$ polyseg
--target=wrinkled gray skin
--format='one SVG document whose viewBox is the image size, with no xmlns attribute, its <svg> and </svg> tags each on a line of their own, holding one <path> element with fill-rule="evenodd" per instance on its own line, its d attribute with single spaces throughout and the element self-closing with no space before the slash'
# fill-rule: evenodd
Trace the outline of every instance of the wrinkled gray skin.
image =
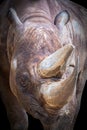
<svg viewBox="0 0 87 130">
<path fill-rule="evenodd" d="M 67 0 L 11 0 L 7 0 L 7 4 L 6 2 L 1 3 L 0 8 L 0 95 L 5 106 L 7 111 L 8 118 L 10 122 L 12 130 L 28 130 L 28 118 L 26 112 L 30 113 L 34 117 L 40 120 L 45 130 L 72 130 L 79 110 L 82 92 L 87 78 L 87 10 L 82 7 Z M 33 71 L 33 67 L 40 63 L 42 59 L 46 57 L 62 46 L 68 43 L 70 43 L 74 45 L 76 49 L 76 59 L 78 59 L 78 70 L 76 86 L 74 90 L 74 93 L 70 101 L 65 104 L 60 108 L 53 108 L 45 106 L 45 101 L 42 100 L 42 96 L 40 93 L 40 84 L 47 81 L 52 79 L 44 79 L 40 77 L 37 73 Z M 68 21 L 67 19 L 67 24 L 65 23 L 60 27 L 59 23 L 54 24 L 55 18 L 59 13 L 63 11 L 63 10 L 67 10 L 69 14 Z M 7 13 L 10 8 L 14 8 L 21 22 L 20 25 L 17 25 L 9 12 L 8 18 Z M 53 30 L 47 37 L 48 39 L 44 44 L 43 35 L 44 35 L 43 30 L 39 30 L 43 27 L 46 32 Z M 35 35 L 40 40 L 35 41 Z M 61 17 L 58 21 L 61 22 Z M 57 39 L 60 41 L 56 43 Z M 57 38 L 53 35 L 56 34 Z M 23 73 L 25 75 L 23 78 Z M 36 29 L 36 32 L 33 31 Z M 21 23 L 23 24 L 21 27 Z M 55 76 L 53 80 L 55 80 Z M 54 42 L 51 41 L 54 40 Z"/>
</svg>

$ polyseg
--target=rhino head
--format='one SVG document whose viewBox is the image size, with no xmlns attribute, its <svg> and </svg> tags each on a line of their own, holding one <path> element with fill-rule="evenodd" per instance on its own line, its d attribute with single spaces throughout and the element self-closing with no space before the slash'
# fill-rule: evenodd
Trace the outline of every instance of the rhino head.
<svg viewBox="0 0 87 130">
<path fill-rule="evenodd" d="M 49 119 L 50 115 L 54 117 L 57 112 L 64 108 L 68 104 L 72 101 L 75 105 L 76 104 L 75 100 L 76 96 L 76 90 L 77 80 L 79 72 L 79 59 L 77 55 L 75 44 L 67 42 L 68 43 L 62 44 L 58 36 L 63 28 L 68 24 L 69 24 L 70 15 L 67 11 L 63 11 L 56 16 L 54 20 L 54 23 L 48 22 L 48 24 L 44 22 L 44 23 L 37 22 L 39 23 L 37 23 L 29 21 L 29 19 L 23 22 L 21 22 L 21 21 L 14 9 L 10 9 L 9 18 L 11 24 L 8 35 L 7 48 L 9 61 L 10 63 L 10 86 L 11 90 L 18 100 L 22 105 L 26 111 L 33 115 L 34 117 L 40 119 L 42 123 L 44 119 Z"/>
</svg>

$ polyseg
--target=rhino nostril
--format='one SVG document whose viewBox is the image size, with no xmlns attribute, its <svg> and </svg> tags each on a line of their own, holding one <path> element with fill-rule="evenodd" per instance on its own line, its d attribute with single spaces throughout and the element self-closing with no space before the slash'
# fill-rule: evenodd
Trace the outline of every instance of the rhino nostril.
<svg viewBox="0 0 87 130">
<path fill-rule="evenodd" d="M 70 64 L 69 66 L 74 68 L 75 66 L 76 65 Z"/>
</svg>

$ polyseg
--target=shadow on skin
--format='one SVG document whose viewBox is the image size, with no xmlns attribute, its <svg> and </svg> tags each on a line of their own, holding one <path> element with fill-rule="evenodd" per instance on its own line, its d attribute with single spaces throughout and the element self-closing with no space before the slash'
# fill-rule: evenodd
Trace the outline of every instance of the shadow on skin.
<svg viewBox="0 0 87 130">
<path fill-rule="evenodd" d="M 10 130 L 10 126 L 7 116 L 7 114 L 3 103 L 0 98 L 0 130 L 6 130 L 4 129 L 9 130 Z M 39 130 L 43 130 L 43 126 L 41 125 L 40 121 L 36 119 L 29 115 L 28 114 L 29 122 L 29 130 L 36 130 L 34 129 Z"/>
</svg>

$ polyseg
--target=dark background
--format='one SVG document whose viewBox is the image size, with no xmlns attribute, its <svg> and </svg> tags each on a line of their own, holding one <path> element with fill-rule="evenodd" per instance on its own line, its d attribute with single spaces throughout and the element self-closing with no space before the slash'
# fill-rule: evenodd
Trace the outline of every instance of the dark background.
<svg viewBox="0 0 87 130">
<path fill-rule="evenodd" d="M 81 105 L 79 113 L 77 117 L 77 119 L 75 125 L 74 130 L 87 130 L 87 82 L 86 82 L 83 92 L 81 103 Z M 8 122 L 6 111 L 4 106 L 0 98 L 0 130 L 6 130 L 4 129 L 9 130 L 10 130 L 10 129 L 9 120 Z M 29 126 L 30 130 L 38 129 L 36 130 L 42 130 L 42 126 L 39 120 L 37 120 L 33 118 L 29 115 L 29 120 L 30 128 Z M 87 8 L 86 0 L 78 1 L 80 0 L 71 0 Z M 4 0 L 0 0 L 0 4 L 2 1 L 6 1 Z"/>
</svg>

